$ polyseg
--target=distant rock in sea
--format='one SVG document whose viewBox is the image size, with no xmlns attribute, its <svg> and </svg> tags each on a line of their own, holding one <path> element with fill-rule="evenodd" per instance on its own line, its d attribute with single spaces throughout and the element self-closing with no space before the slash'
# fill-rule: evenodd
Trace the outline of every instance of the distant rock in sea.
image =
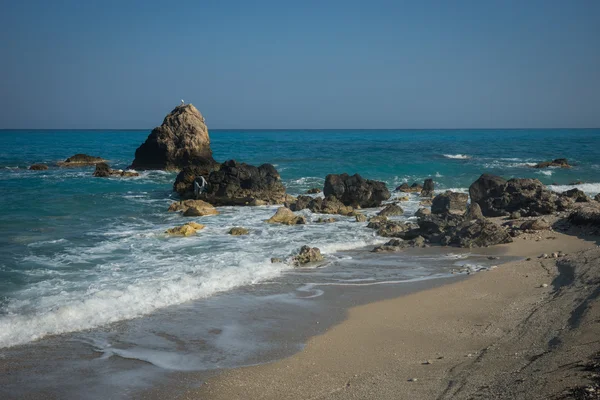
<svg viewBox="0 0 600 400">
<path fill-rule="evenodd" d="M 58 162 L 57 165 L 61 167 L 73 167 L 90 166 L 106 162 L 106 160 L 100 157 L 91 156 L 84 154 L 76 154 L 68 158 L 64 161 Z"/>
<path fill-rule="evenodd" d="M 198 165 L 211 165 L 216 164 L 212 156 L 208 131 L 204 118 L 192 104 L 178 106 L 166 116 L 161 126 L 154 128 L 147 139 L 135 152 L 135 158 L 131 166 L 132 169 L 143 170 L 151 169 L 170 170 L 179 170 L 187 166 Z"/>
<path fill-rule="evenodd" d="M 541 168 L 554 167 L 567 168 L 571 168 L 571 164 L 570 166 L 566 158 L 560 158 L 550 161 L 541 162 L 532 166 L 534 168 Z"/>
<path fill-rule="evenodd" d="M 37 163 L 39 164 L 34 164 L 29 167 L 29 170 L 47 170 L 48 168 L 48 166 L 44 164 L 41 164 Z"/>
<path fill-rule="evenodd" d="M 132 171 L 115 170 L 111 169 L 109 165 L 105 162 L 101 162 L 96 164 L 96 168 L 93 174 L 94 177 L 108 177 L 112 176 L 123 177 L 135 177 L 139 176 L 139 173 Z"/>
</svg>

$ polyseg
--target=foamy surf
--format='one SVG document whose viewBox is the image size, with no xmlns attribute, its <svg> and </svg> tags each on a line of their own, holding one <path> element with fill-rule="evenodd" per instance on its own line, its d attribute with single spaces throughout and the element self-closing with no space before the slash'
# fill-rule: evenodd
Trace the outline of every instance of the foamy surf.
<svg viewBox="0 0 600 400">
<path fill-rule="evenodd" d="M 469 155 L 463 154 L 445 154 L 443 155 L 445 158 L 452 159 L 468 159 L 473 158 Z"/>
</svg>

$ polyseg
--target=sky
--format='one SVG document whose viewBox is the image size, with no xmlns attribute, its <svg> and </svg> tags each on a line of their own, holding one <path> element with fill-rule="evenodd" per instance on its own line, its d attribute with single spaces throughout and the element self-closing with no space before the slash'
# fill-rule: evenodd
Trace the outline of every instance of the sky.
<svg viewBox="0 0 600 400">
<path fill-rule="evenodd" d="M 205 116 L 209 129 L 293 129 L 496 128 L 521 128 L 600 127 L 600 0 L 534 0 L 346 1 L 146 0 L 60 1 L 0 0 L 0 129 L 148 129 L 156 126 L 183 99 L 194 104 Z"/>
</svg>

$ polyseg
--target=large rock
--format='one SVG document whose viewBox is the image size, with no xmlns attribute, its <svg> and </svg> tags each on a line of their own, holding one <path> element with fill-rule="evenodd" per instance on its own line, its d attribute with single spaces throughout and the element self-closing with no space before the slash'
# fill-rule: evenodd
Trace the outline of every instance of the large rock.
<svg viewBox="0 0 600 400">
<path fill-rule="evenodd" d="M 306 219 L 302 216 L 298 216 L 289 209 L 285 207 L 280 207 L 276 212 L 270 219 L 265 222 L 270 223 L 277 223 L 289 225 L 306 224 Z"/>
<path fill-rule="evenodd" d="M 458 212 L 463 213 L 465 212 L 468 199 L 468 195 L 464 193 L 460 193 L 449 191 L 443 193 L 436 196 L 432 201 L 431 212 L 435 214 L 440 214 L 452 212 Z"/>
<path fill-rule="evenodd" d="M 36 163 L 38 164 L 34 164 L 29 167 L 29 170 L 47 170 L 48 168 L 48 166 L 44 164 L 42 164 Z"/>
<path fill-rule="evenodd" d="M 334 196 L 338 199 L 345 205 L 355 207 L 377 207 L 384 201 L 389 199 L 391 195 L 385 184 L 379 181 L 367 180 L 356 174 L 351 176 L 345 173 L 340 175 L 333 174 L 327 175 L 323 191 L 325 196 Z"/>
<path fill-rule="evenodd" d="M 536 231 L 549 229 L 551 226 L 550 222 L 549 222 L 543 218 L 538 218 L 540 219 L 529 220 L 524 222 L 520 225 L 520 229 L 525 231 L 530 230 Z"/>
<path fill-rule="evenodd" d="M 286 199 L 285 188 L 282 183 L 278 171 L 270 164 L 264 164 L 258 167 L 230 160 L 220 165 L 219 169 L 211 172 L 207 180 L 206 191 L 199 196 L 213 205 L 242 205 L 265 204 L 283 204 Z"/>
<path fill-rule="evenodd" d="M 470 203 L 466 211 L 464 217 L 466 221 L 469 221 L 477 219 L 483 219 L 484 217 L 482 213 L 481 209 L 478 203 Z"/>
<path fill-rule="evenodd" d="M 434 183 L 433 179 L 429 178 L 424 181 L 424 183 L 423 187 L 421 191 L 421 196 L 424 197 L 432 197 L 434 193 Z"/>
<path fill-rule="evenodd" d="M 595 228 L 600 229 L 600 206 L 593 203 L 589 205 L 586 205 L 575 210 L 570 214 L 569 219 L 570 222 L 576 225 L 586 225 L 591 226 Z"/>
<path fill-rule="evenodd" d="M 205 159 L 203 160 L 198 160 L 197 164 L 185 166 L 178 174 L 173 185 L 173 190 L 179 194 L 181 198 L 190 198 L 194 197 L 194 183 L 197 179 L 200 184 L 202 176 L 206 180 L 211 172 L 218 169 L 220 165 L 215 163 L 210 160 Z"/>
<path fill-rule="evenodd" d="M 214 206 L 204 201 L 200 200 L 194 200 L 190 199 L 190 200 L 175 202 L 171 204 L 168 210 L 170 212 L 183 212 L 185 216 L 199 216 L 214 215 L 218 215 L 219 213 Z M 191 209 L 193 210 L 188 213 L 187 211 Z"/>
<path fill-rule="evenodd" d="M 566 158 L 560 158 L 550 161 L 544 161 L 532 166 L 534 168 L 541 168 L 554 167 L 567 168 L 571 168 Z"/>
<path fill-rule="evenodd" d="M 106 162 L 106 160 L 99 157 L 91 156 L 84 154 L 76 154 L 68 158 L 64 161 L 58 162 L 57 165 L 63 167 L 73 167 L 92 166 L 101 163 Z"/>
<path fill-rule="evenodd" d="M 115 170 L 111 169 L 109 165 L 104 162 L 96 164 L 95 170 L 93 174 L 94 177 L 108 177 L 112 176 L 121 177 L 134 177 L 139 176 L 139 173 L 132 171 Z"/>
<path fill-rule="evenodd" d="M 206 226 L 194 222 L 190 222 L 181 226 L 175 227 L 167 230 L 165 233 L 175 236 L 190 236 L 194 234 L 199 230 L 203 229 Z"/>
<path fill-rule="evenodd" d="M 210 146 L 210 140 L 204 118 L 192 104 L 178 106 L 166 116 L 162 124 L 151 132 L 147 139 L 135 152 L 135 158 L 131 167 L 135 169 L 150 169 L 177 170 L 190 165 L 204 165 L 214 163 Z"/>
<path fill-rule="evenodd" d="M 507 180 L 499 176 L 488 174 L 482 174 L 476 181 L 470 185 L 469 189 L 469 193 L 472 203 L 478 203 L 483 199 L 488 197 L 491 191 L 495 191 L 499 188 L 505 187 Z"/>
<path fill-rule="evenodd" d="M 471 195 L 471 201 L 478 203 L 484 216 L 492 217 L 497 216 L 507 216 L 514 212 L 518 212 L 523 216 L 537 216 L 565 210 L 571 207 L 572 201 L 549 190 L 537 179 L 512 179 L 506 182 L 501 178 L 485 174 L 472 184 L 469 190 Z"/>
</svg>

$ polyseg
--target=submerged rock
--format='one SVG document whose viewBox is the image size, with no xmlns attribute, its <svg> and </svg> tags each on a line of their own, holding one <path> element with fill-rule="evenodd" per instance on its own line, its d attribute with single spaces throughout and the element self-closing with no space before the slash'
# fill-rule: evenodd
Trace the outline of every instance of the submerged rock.
<svg viewBox="0 0 600 400">
<path fill-rule="evenodd" d="M 277 223 L 289 225 L 306 224 L 306 219 L 302 216 L 298 216 L 289 209 L 285 207 L 279 207 L 276 212 L 270 219 L 265 222 L 270 223 Z"/>
<path fill-rule="evenodd" d="M 29 170 L 47 170 L 48 168 L 49 167 L 45 164 L 37 163 L 36 164 L 32 164 L 29 168 Z"/>
<path fill-rule="evenodd" d="M 112 176 L 119 177 L 134 177 L 139 176 L 139 173 L 132 171 L 115 170 L 111 169 L 109 165 L 104 162 L 96 164 L 96 168 L 93 174 L 94 177 L 108 177 Z"/>
<path fill-rule="evenodd" d="M 323 218 L 321 217 L 316 220 L 317 223 L 332 223 L 338 221 L 334 218 Z"/>
<path fill-rule="evenodd" d="M 197 165 L 215 164 L 210 146 L 210 141 L 207 128 L 203 117 L 197 109 L 191 104 L 178 106 L 166 116 L 161 126 L 154 128 L 144 143 L 136 150 L 134 159 L 131 168 L 142 169 L 178 170 L 186 166 Z"/>
<path fill-rule="evenodd" d="M 424 197 L 432 197 L 434 193 L 434 183 L 433 179 L 429 178 L 424 181 L 424 183 L 423 187 L 421 191 L 421 196 Z"/>
<path fill-rule="evenodd" d="M 566 168 L 570 168 L 572 167 L 568 164 L 568 160 L 565 158 L 561 158 L 550 161 L 544 161 L 532 166 L 532 168 L 540 168 L 555 167 Z"/>
<path fill-rule="evenodd" d="M 199 230 L 203 229 L 206 226 L 194 222 L 190 222 L 181 226 L 175 227 L 167 230 L 165 233 L 176 236 L 190 236 L 194 234 Z"/>
<path fill-rule="evenodd" d="M 376 215 L 381 216 L 387 216 L 385 217 L 394 216 L 398 216 L 403 215 L 404 211 L 401 207 L 395 204 L 388 204 L 388 205 Z"/>
<path fill-rule="evenodd" d="M 394 190 L 406 193 L 417 193 L 421 192 L 423 187 L 419 184 L 415 182 L 410 187 L 407 182 L 395 188 L 397 189 Z"/>
<path fill-rule="evenodd" d="M 384 201 L 389 199 L 391 195 L 384 182 L 363 179 L 360 175 L 356 174 L 351 176 L 345 173 L 339 175 L 333 174 L 327 175 L 323 192 L 326 197 L 333 196 L 338 199 L 346 206 L 359 207 L 365 208 L 368 207 L 377 207 Z"/>
<path fill-rule="evenodd" d="M 308 263 L 321 261 L 324 259 L 321 253 L 319 248 L 315 247 L 311 247 L 304 245 L 300 250 L 298 255 L 294 256 L 292 259 L 292 263 L 295 265 L 303 265 Z"/>
<path fill-rule="evenodd" d="M 245 235 L 249 234 L 249 230 L 245 228 L 241 227 L 232 227 L 229 231 L 228 233 L 231 235 L 236 236 Z"/>
<path fill-rule="evenodd" d="M 440 214 L 452 212 L 456 212 L 463 213 L 466 209 L 468 199 L 468 195 L 464 193 L 460 193 L 449 191 L 443 193 L 436 196 L 432 201 L 431 212 L 435 214 Z"/>
<path fill-rule="evenodd" d="M 171 204 L 168 210 L 170 212 L 183 212 L 185 216 L 195 216 L 218 215 L 219 213 L 215 207 L 208 203 L 204 201 L 200 200 L 193 200 L 188 200 L 176 202 Z M 185 213 L 192 208 L 194 210 L 186 215 Z"/>
<path fill-rule="evenodd" d="M 355 215 L 355 221 L 358 222 L 365 222 L 367 221 L 367 217 L 363 214 L 362 213 L 358 213 L 356 214 Z"/>
<path fill-rule="evenodd" d="M 99 163 L 104 163 L 107 161 L 100 157 L 91 156 L 84 154 L 76 154 L 68 158 L 64 161 L 58 162 L 57 165 L 61 167 L 75 167 L 90 166 L 95 165 Z"/>
</svg>

